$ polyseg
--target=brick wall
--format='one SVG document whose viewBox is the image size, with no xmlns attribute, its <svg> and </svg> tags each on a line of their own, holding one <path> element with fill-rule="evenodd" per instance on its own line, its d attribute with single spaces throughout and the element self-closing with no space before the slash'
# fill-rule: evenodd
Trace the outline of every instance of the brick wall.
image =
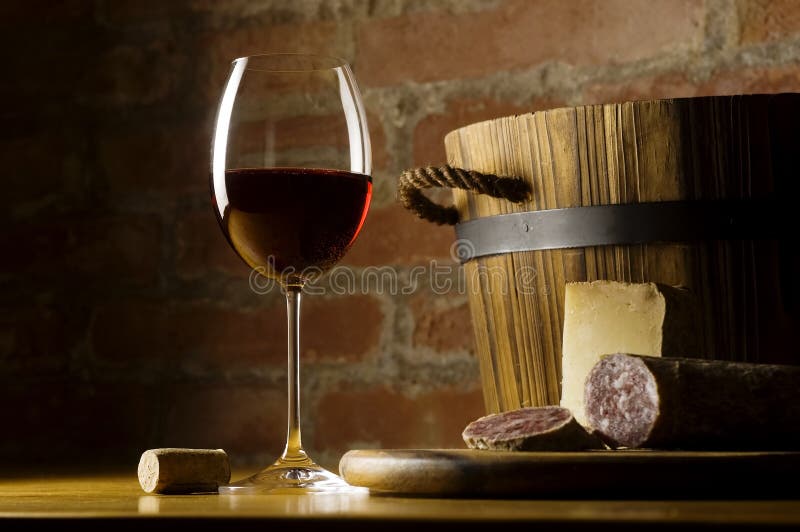
<svg viewBox="0 0 800 532">
<path fill-rule="evenodd" d="M 304 303 L 302 415 L 307 449 L 330 467 L 348 447 L 458 447 L 462 425 L 483 412 L 466 297 L 457 293 L 437 294 L 430 282 L 432 259 L 447 267 L 453 231 L 418 221 L 394 203 L 395 178 L 403 168 L 444 161 L 443 135 L 454 128 L 483 119 L 556 106 L 646 98 L 798 90 L 800 86 L 800 1 L 786 0 L 396 0 L 172 0 L 65 0 L 44 3 L 13 1 L 0 5 L 0 48 L 3 59 L 0 147 L 4 184 L 4 215 L 0 345 L 0 459 L 6 463 L 78 459 L 133 464 L 141 450 L 157 446 L 225 447 L 239 463 L 266 463 L 282 449 L 285 421 L 284 307 L 280 293 L 255 294 L 248 286 L 248 272 L 229 249 L 212 215 L 207 188 L 208 149 L 215 104 L 231 58 L 259 51 L 323 50 L 349 58 L 360 81 L 370 119 L 376 163 L 375 198 L 364 232 L 343 263 L 359 274 L 372 266 L 393 266 L 404 280 L 422 270 L 414 291 L 373 290 L 358 296 L 309 296 Z"/>
</svg>

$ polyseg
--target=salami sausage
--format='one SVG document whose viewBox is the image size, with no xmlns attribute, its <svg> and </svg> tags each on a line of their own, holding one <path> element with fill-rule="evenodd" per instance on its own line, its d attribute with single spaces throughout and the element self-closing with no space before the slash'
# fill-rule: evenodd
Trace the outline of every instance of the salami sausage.
<svg viewBox="0 0 800 532">
<path fill-rule="evenodd" d="M 585 412 L 590 428 L 611 447 L 725 450 L 800 450 L 800 367 L 677 358 L 663 358 L 621 354 L 605 356 L 591 370 L 585 383 Z"/>
<path fill-rule="evenodd" d="M 570 451 L 603 448 L 601 441 L 587 432 L 573 417 L 568 409 L 556 406 L 524 408 L 485 416 L 470 423 L 461 434 L 468 447 L 476 449 L 511 451 Z"/>
</svg>

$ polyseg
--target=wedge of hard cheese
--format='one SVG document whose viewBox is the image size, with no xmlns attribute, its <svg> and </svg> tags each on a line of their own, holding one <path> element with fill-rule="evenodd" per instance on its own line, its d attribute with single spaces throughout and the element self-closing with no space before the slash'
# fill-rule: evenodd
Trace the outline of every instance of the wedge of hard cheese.
<svg viewBox="0 0 800 532">
<path fill-rule="evenodd" d="M 580 283 L 567 283 L 565 294 L 565 313 L 562 352 L 562 371 L 561 406 L 570 409 L 578 423 L 587 424 L 584 408 L 584 387 L 587 375 L 604 354 L 625 353 L 658 356 L 684 356 L 703 352 L 697 309 L 694 298 L 687 290 L 651 283 L 627 283 L 612 281 L 595 281 Z"/>
</svg>

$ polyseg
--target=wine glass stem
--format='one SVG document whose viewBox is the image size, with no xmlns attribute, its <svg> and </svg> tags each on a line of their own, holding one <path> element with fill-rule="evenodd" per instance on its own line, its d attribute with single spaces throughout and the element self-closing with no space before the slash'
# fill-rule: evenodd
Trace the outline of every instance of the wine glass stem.
<svg viewBox="0 0 800 532">
<path fill-rule="evenodd" d="M 288 286 L 285 290 L 287 305 L 288 329 L 288 416 L 287 439 L 286 447 L 281 457 L 282 462 L 296 462 L 300 463 L 309 461 L 308 457 L 302 447 L 300 423 L 300 415 L 299 404 L 300 398 L 299 375 L 300 306 L 301 300 L 301 287 L 295 286 Z"/>
</svg>

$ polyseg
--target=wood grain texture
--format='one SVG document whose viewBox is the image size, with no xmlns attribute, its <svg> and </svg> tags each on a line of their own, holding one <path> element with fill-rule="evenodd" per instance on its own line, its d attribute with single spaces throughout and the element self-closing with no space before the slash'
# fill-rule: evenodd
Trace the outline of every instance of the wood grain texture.
<svg viewBox="0 0 800 532">
<path fill-rule="evenodd" d="M 309 495 L 239 496 L 202 495 L 178 496 L 143 495 L 133 472 L 115 475 L 81 472 L 67 476 L 48 469 L 0 477 L 0 521 L 5 530 L 68 530 L 75 527 L 81 530 L 145 530 L 149 531 L 174 530 L 317 530 L 370 531 L 383 527 L 390 528 L 424 526 L 423 530 L 484 530 L 518 525 L 527 530 L 629 530 L 656 529 L 685 530 L 688 525 L 735 525 L 737 529 L 763 530 L 765 525 L 791 527 L 800 526 L 800 506 L 796 500 L 626 500 L 614 501 L 604 497 L 598 500 L 519 500 L 332 496 Z M 238 478 L 252 472 L 240 471 L 233 475 Z"/>
<path fill-rule="evenodd" d="M 501 214 L 569 207 L 648 202 L 778 197 L 789 207 L 798 190 L 793 154 L 800 142 L 800 95 L 786 94 L 663 100 L 562 108 L 481 122 L 453 131 L 445 137 L 448 164 L 478 171 L 522 177 L 533 186 L 531 200 L 520 205 L 456 189 L 453 198 L 462 221 Z M 707 358 L 784 363 L 798 363 L 797 281 L 790 281 L 800 263 L 794 244 L 772 239 L 655 243 L 509 253 L 469 261 L 464 267 L 487 412 L 500 412 L 522 407 L 558 404 L 565 282 L 572 281 L 614 280 L 632 282 L 654 282 L 687 288 L 697 295 L 703 310 L 700 341 L 704 348 L 700 355 Z"/>
<path fill-rule="evenodd" d="M 348 483 L 369 488 L 373 492 L 425 496 L 451 497 L 622 498 L 754 498 L 771 497 L 790 498 L 800 496 L 800 487 L 775 483 L 775 478 L 800 472 L 800 453 L 755 453 L 623 451 L 547 452 L 515 452 L 468 450 L 353 450 L 342 456 L 339 470 Z"/>
</svg>

